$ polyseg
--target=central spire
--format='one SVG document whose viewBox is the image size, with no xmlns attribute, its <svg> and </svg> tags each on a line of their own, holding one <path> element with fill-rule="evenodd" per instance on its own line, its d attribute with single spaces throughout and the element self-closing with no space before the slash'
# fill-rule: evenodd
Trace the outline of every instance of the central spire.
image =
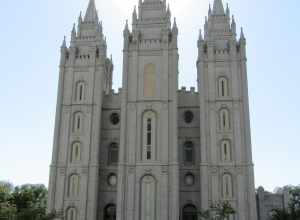
<svg viewBox="0 0 300 220">
<path fill-rule="evenodd" d="M 222 0 L 214 0 L 213 10 L 213 14 L 216 15 L 223 15 L 225 14 L 224 10 L 224 6 L 223 5 Z"/>
<path fill-rule="evenodd" d="M 95 0 L 90 0 L 89 3 L 85 16 L 84 22 L 89 22 L 94 23 L 98 22 L 98 14 L 96 9 Z"/>
</svg>

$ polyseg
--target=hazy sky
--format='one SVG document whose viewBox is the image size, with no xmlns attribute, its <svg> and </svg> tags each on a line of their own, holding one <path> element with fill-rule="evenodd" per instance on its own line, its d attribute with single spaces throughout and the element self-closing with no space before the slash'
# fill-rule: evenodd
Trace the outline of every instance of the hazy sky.
<svg viewBox="0 0 300 220">
<path fill-rule="evenodd" d="M 51 155 L 58 78 L 59 50 L 64 34 L 69 41 L 72 26 L 77 20 L 80 10 L 84 12 L 89 0 L 22 0 L 18 1 L 1 1 L 1 33 L 0 38 L 1 46 L 0 61 L 1 67 L 0 114 L 2 118 L 0 128 L 0 180 L 9 180 L 15 184 L 32 183 L 48 183 L 48 174 Z M 235 16 L 238 26 L 242 25 L 247 39 L 249 88 L 253 147 L 256 181 L 256 186 L 262 185 L 267 189 L 273 191 L 274 187 L 290 184 L 300 184 L 299 170 L 300 166 L 300 146 L 299 142 L 300 130 L 300 106 L 299 95 L 300 73 L 299 69 L 300 59 L 300 13 L 300 0 L 228 0 L 232 12 Z M 199 29 L 203 27 L 204 18 L 207 14 L 208 4 L 213 0 L 169 0 L 172 16 L 176 16 L 179 30 L 180 76 L 180 86 L 196 86 L 196 66 L 197 50 L 196 45 Z M 121 84 L 122 58 L 122 32 L 126 18 L 130 20 L 133 7 L 139 0 L 96 0 L 100 19 L 103 20 L 104 30 L 108 43 L 108 53 L 113 55 L 115 67 L 113 87 L 117 89 Z"/>
</svg>

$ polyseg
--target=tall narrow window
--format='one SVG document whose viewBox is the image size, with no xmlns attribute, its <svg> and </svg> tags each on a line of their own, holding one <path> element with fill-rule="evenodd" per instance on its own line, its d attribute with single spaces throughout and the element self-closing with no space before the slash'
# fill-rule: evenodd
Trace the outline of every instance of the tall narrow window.
<svg viewBox="0 0 300 220">
<path fill-rule="evenodd" d="M 78 142 L 77 142 L 72 145 L 71 154 L 71 162 L 79 162 L 81 159 L 81 144 Z"/>
<path fill-rule="evenodd" d="M 220 79 L 219 77 L 218 84 L 218 89 L 219 97 L 228 97 L 229 94 L 228 81 L 225 77 L 221 77 Z"/>
<path fill-rule="evenodd" d="M 83 117 L 81 112 L 78 112 L 74 114 L 74 132 L 78 132 L 82 131 L 83 121 Z"/>
<path fill-rule="evenodd" d="M 147 120 L 147 142 L 146 140 L 147 144 L 146 144 L 147 146 L 147 160 L 151 160 L 152 146 L 152 119 L 150 118 L 148 119 Z"/>
<path fill-rule="evenodd" d="M 104 220 L 116 220 L 116 206 L 114 204 L 110 204 L 106 206 L 104 212 Z"/>
<path fill-rule="evenodd" d="M 228 198 L 232 198 L 233 196 L 233 189 L 232 178 L 230 174 L 225 174 L 223 177 L 223 182 L 222 180 L 223 186 L 223 196 L 225 199 Z"/>
<path fill-rule="evenodd" d="M 220 122 L 220 126 L 221 130 L 229 130 L 230 128 L 230 120 L 229 111 L 227 109 L 223 109 L 221 110 L 220 110 L 219 114 Z"/>
<path fill-rule="evenodd" d="M 155 155 L 155 140 L 156 130 L 155 132 L 156 126 L 156 121 L 155 114 L 151 111 L 144 113 L 143 124 L 143 160 L 153 160 Z"/>
<path fill-rule="evenodd" d="M 114 165 L 118 163 L 118 150 L 119 148 L 117 143 L 112 143 L 109 145 L 108 154 L 108 164 L 110 165 Z"/>
<path fill-rule="evenodd" d="M 231 143 L 227 140 L 223 140 L 221 143 L 221 153 L 222 161 L 225 162 L 230 162 L 232 159 L 232 152 L 230 144 Z"/>
<path fill-rule="evenodd" d="M 184 163 L 187 164 L 193 164 L 194 162 L 194 146 L 193 142 L 189 141 L 185 143 L 184 146 Z"/>
<path fill-rule="evenodd" d="M 69 183 L 69 196 L 74 197 L 79 196 L 80 188 L 80 177 L 78 175 L 74 174 L 75 175 L 70 176 Z"/>
<path fill-rule="evenodd" d="M 153 64 L 146 64 L 144 68 L 144 97 L 147 98 L 152 98 L 155 96 L 156 86 L 156 72 L 155 65 Z"/>
<path fill-rule="evenodd" d="M 67 220 L 78 220 L 77 215 L 77 210 L 74 208 L 69 208 L 67 212 Z"/>
<path fill-rule="evenodd" d="M 141 181 L 141 215 L 140 219 L 143 220 L 155 220 L 156 218 L 156 181 L 152 176 L 148 175 L 145 175 Z"/>
<path fill-rule="evenodd" d="M 198 216 L 197 209 L 194 205 L 188 204 L 190 205 L 186 205 L 183 209 L 182 214 L 183 218 L 181 219 L 186 220 L 196 220 L 198 219 L 197 214 Z"/>
<path fill-rule="evenodd" d="M 78 82 L 76 85 L 76 101 L 80 101 L 79 102 L 84 100 L 85 96 L 85 83 L 83 82 Z"/>
</svg>

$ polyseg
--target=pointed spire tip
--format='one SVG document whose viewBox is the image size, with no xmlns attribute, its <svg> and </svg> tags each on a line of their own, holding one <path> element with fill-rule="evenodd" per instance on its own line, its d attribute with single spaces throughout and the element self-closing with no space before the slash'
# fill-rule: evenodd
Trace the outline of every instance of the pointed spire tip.
<svg viewBox="0 0 300 220">
<path fill-rule="evenodd" d="M 225 14 L 224 9 L 223 3 L 222 0 L 214 0 L 213 9 L 213 14 L 216 15 L 223 15 Z"/>
<path fill-rule="evenodd" d="M 98 21 L 98 13 L 96 9 L 96 7 L 95 0 L 90 0 L 88 6 L 85 16 L 85 17 L 84 21 L 87 22 L 92 22 L 97 23 Z"/>
</svg>

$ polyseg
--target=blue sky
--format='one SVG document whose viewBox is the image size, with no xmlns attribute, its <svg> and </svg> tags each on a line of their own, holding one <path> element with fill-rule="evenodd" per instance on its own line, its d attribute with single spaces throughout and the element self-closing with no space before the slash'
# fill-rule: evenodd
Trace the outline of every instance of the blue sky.
<svg viewBox="0 0 300 220">
<path fill-rule="evenodd" d="M 76 21 L 80 11 L 84 12 L 89 0 L 22 0 L 20 1 L 2 1 L 1 6 L 2 10 L 0 15 L 2 32 L 0 36 L 1 48 L 0 60 L 2 85 L 0 95 L 1 103 L 0 114 L 2 118 L 0 128 L 0 180 L 9 180 L 15 184 L 32 183 L 48 183 L 48 174 L 52 148 L 52 144 L 58 76 L 59 50 L 64 34 L 69 39 L 72 26 Z M 249 88 L 253 151 L 255 167 L 256 185 L 263 185 L 267 190 L 272 190 L 277 186 L 292 184 L 300 184 L 299 168 L 300 164 L 300 147 L 298 137 L 300 130 L 300 106 L 299 95 L 300 73 L 299 69 L 300 57 L 300 27 L 300 2 L 296 0 L 243 0 L 228 0 L 232 12 L 235 16 L 238 26 L 243 26 L 247 40 Z M 196 86 L 196 69 L 195 65 L 197 54 L 196 44 L 199 28 L 202 28 L 210 0 L 170 0 L 172 15 L 177 17 L 177 21 L 179 28 L 180 78 L 180 86 Z M 121 87 L 122 53 L 122 32 L 126 18 L 130 20 L 133 7 L 139 0 L 96 0 L 100 19 L 103 20 L 104 32 L 108 40 L 108 52 L 113 55 L 115 67 L 114 78 L 114 89 Z"/>
</svg>

